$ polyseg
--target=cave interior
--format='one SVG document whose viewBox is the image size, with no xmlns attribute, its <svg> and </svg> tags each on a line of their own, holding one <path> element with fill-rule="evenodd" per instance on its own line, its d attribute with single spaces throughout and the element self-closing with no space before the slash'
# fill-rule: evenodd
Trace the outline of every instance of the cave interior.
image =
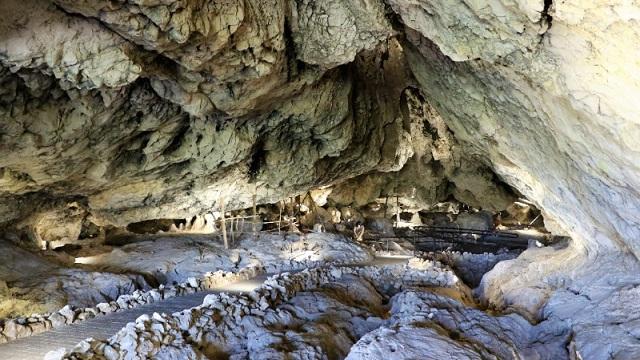
<svg viewBox="0 0 640 360">
<path fill-rule="evenodd" d="M 542 0 L 437 1 L 421 0 L 117 0 L 2 0 L 0 10 L 0 358 L 23 359 L 640 359 L 640 127 L 637 100 L 640 95 L 640 3 L 620 0 L 574 1 Z"/>
</svg>

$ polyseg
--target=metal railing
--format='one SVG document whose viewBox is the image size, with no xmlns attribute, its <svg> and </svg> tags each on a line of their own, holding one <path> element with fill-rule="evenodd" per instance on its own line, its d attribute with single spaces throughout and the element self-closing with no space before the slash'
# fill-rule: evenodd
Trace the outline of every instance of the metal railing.
<svg viewBox="0 0 640 360">
<path fill-rule="evenodd" d="M 513 232 L 485 230 L 462 228 L 430 226 L 416 226 L 412 228 L 394 227 L 395 235 L 369 233 L 363 240 L 370 243 L 376 243 L 384 248 L 389 248 L 389 241 L 395 239 L 408 241 L 417 249 L 421 248 L 426 249 L 441 249 L 452 248 L 462 250 L 493 251 L 500 248 L 517 249 L 525 250 L 528 247 L 529 239 Z"/>
</svg>

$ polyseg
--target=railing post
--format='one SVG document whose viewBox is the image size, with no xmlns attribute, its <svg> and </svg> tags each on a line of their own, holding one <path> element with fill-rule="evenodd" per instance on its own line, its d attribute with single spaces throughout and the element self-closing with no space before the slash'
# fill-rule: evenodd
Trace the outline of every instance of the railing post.
<svg viewBox="0 0 640 360">
<path fill-rule="evenodd" d="M 396 196 L 396 227 L 399 227 L 400 219 L 400 213 L 399 200 L 399 196 Z"/>
<path fill-rule="evenodd" d="M 221 215 L 221 223 L 223 238 L 225 250 L 229 248 L 228 242 L 226 229 L 225 214 L 225 210 L 224 197 L 220 197 Z"/>
<path fill-rule="evenodd" d="M 284 205 L 281 200 L 278 205 L 279 209 L 279 213 L 278 228 L 278 233 L 280 236 L 281 231 L 282 215 L 282 213 Z"/>
<path fill-rule="evenodd" d="M 253 201 L 253 219 L 252 229 L 254 236 L 256 236 L 257 230 L 257 208 L 256 204 L 257 200 L 257 182 L 254 188 Z"/>
<path fill-rule="evenodd" d="M 388 195 L 385 196 L 384 214 L 384 218 L 387 219 L 388 207 Z"/>
<path fill-rule="evenodd" d="M 234 225 L 234 221 L 235 219 L 233 215 L 232 216 L 230 219 L 231 221 L 230 231 L 231 239 L 231 244 L 234 244 L 235 242 Z"/>
</svg>

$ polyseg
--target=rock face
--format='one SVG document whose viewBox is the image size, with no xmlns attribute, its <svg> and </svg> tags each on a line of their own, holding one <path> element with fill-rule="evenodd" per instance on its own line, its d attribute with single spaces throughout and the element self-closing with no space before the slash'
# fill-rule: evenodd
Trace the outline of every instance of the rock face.
<svg viewBox="0 0 640 360">
<path fill-rule="evenodd" d="M 223 196 L 228 209 L 248 207 L 255 187 L 259 202 L 272 202 L 320 185 L 330 185 L 373 170 L 374 175 L 403 169 L 403 190 L 417 188 L 426 204 L 453 193 L 471 201 L 477 194 L 495 194 L 500 208 L 504 191 L 489 169 L 460 150 L 442 120 L 424 112 L 420 90 L 407 88 L 415 83 L 386 7 L 379 1 L 252 1 L 239 3 L 184 0 L 170 3 L 83 1 L 3 1 L 0 49 L 0 78 L 2 82 L 0 137 L 0 223 L 12 226 L 35 213 L 58 215 L 74 203 L 80 218 L 73 224 L 61 224 L 65 234 L 51 234 L 37 228 L 42 216 L 27 218 L 19 228 L 33 241 L 58 241 L 70 237 L 84 218 L 96 225 L 123 225 L 148 219 L 185 218 L 217 208 Z M 414 181 L 423 174 L 429 176 L 426 182 Z"/>
<path fill-rule="evenodd" d="M 390 195 L 401 195 L 403 204 L 412 207 L 427 208 L 440 201 L 452 196 L 472 206 L 499 211 L 506 208 L 514 199 L 513 193 L 496 178 L 494 173 L 487 168 L 479 158 L 473 155 L 465 145 L 458 142 L 438 112 L 425 100 L 424 93 L 415 88 L 408 88 L 402 93 L 401 112 L 404 116 L 404 126 L 401 141 L 397 146 L 401 151 L 395 151 L 404 159 L 400 163 L 404 166 L 394 168 L 395 171 L 375 171 L 350 179 L 335 186 L 329 195 L 329 199 L 337 204 L 361 206 L 379 198 Z"/>
<path fill-rule="evenodd" d="M 587 251 L 594 252 L 621 248 L 638 255 L 638 233 L 640 198 L 634 189 L 638 188 L 638 137 L 639 124 L 633 110 L 633 97 L 640 89 L 636 68 L 639 54 L 633 45 L 640 35 L 633 24 L 637 19 L 638 6 L 615 1 L 600 1 L 590 5 L 573 2 L 559 2 L 527 1 L 508 8 L 505 1 L 491 1 L 488 5 L 464 6 L 457 2 L 430 6 L 427 1 L 390 1 L 404 23 L 407 39 L 406 54 L 415 76 L 458 139 L 469 144 L 491 161 L 493 169 L 505 180 L 535 202 Z"/>
</svg>

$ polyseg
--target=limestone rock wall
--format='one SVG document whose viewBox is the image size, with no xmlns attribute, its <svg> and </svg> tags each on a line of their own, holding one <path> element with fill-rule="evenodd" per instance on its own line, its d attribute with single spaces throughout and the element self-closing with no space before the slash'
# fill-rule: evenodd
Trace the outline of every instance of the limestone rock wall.
<svg viewBox="0 0 640 360">
<path fill-rule="evenodd" d="M 443 3 L 424 1 L 398 1 L 389 2 L 402 19 L 407 40 L 405 50 L 415 76 L 458 139 L 467 144 L 491 162 L 493 168 L 503 179 L 539 205 L 547 217 L 558 220 L 559 226 L 574 237 L 578 246 L 589 253 L 622 249 L 639 255 L 640 195 L 637 191 L 640 170 L 638 122 L 635 99 L 640 90 L 637 68 L 639 55 L 636 44 L 639 39 L 638 4 L 620 1 L 581 2 L 577 1 L 491 1 L 478 6 L 456 1 Z"/>
<path fill-rule="evenodd" d="M 269 202 L 319 186 L 334 185 L 350 179 L 372 183 L 371 194 L 416 189 L 418 202 L 428 203 L 451 193 L 462 201 L 500 208 L 507 199 L 503 181 L 536 203 L 553 222 L 553 230 L 573 235 L 577 247 L 589 253 L 623 248 L 637 255 L 640 234 L 639 131 L 635 102 L 640 86 L 637 70 L 638 4 L 618 0 L 594 1 L 494 0 L 486 2 L 406 0 L 326 1 L 288 0 L 212 1 L 6 0 L 0 8 L 0 224 L 15 223 L 35 213 L 57 212 L 75 203 L 93 223 L 122 225 L 147 219 L 187 217 L 216 208 L 223 196 L 231 209 L 248 206 L 257 187 L 259 202 Z M 407 88 L 420 88 L 422 99 L 443 121 L 437 126 L 406 111 Z M 434 131 L 429 137 L 416 134 L 419 125 Z"/>
<path fill-rule="evenodd" d="M 259 202 L 273 202 L 320 185 L 334 184 L 364 173 L 399 171 L 414 154 L 418 142 L 411 143 L 403 93 L 414 80 L 383 3 L 375 1 L 355 2 L 266 1 L 228 2 L 211 1 L 137 2 L 12 0 L 1 3 L 0 76 L 2 87 L 0 101 L 0 223 L 17 227 L 38 243 L 65 240 L 85 220 L 98 225 L 124 225 L 137 221 L 160 218 L 185 218 L 217 208 L 223 197 L 228 209 L 248 207 L 256 190 Z M 47 223 L 64 229 L 58 234 L 37 231 L 37 218 L 56 216 L 71 206 L 78 207 L 79 217 L 74 223 Z M 444 180 L 422 183 L 421 188 L 430 193 Z M 457 160 L 449 170 L 464 166 Z"/>
<path fill-rule="evenodd" d="M 427 209 L 439 202 L 444 201 L 451 196 L 471 206 L 498 211 L 504 210 L 516 198 L 514 192 L 499 180 L 480 157 L 476 156 L 466 144 L 458 142 L 438 112 L 426 101 L 424 93 L 416 88 L 407 88 L 403 94 L 401 103 L 402 123 L 402 142 L 397 146 L 401 150 L 397 157 L 404 157 L 403 166 L 395 171 L 375 171 L 347 180 L 330 189 L 329 199 L 334 203 L 341 205 L 363 206 L 381 198 L 399 196 L 399 201 L 410 208 Z"/>
<path fill-rule="evenodd" d="M 0 152 L 3 156 L 0 162 L 0 223 L 15 222 L 37 211 L 64 208 L 74 201 L 90 211 L 94 223 L 124 225 L 137 220 L 191 215 L 210 209 L 225 195 L 228 208 L 248 206 L 256 183 L 260 185 L 259 202 L 273 201 L 316 185 L 353 176 L 377 166 L 389 155 L 379 150 L 384 142 L 394 143 L 397 132 L 387 130 L 387 125 L 394 122 L 398 97 L 409 75 L 397 44 L 385 41 L 389 31 L 364 45 L 347 42 L 348 58 L 341 63 L 353 61 L 358 50 L 376 47 L 349 65 L 332 69 L 309 66 L 298 60 L 289 27 L 283 27 L 290 8 L 288 2 L 223 2 L 181 1 L 169 5 L 133 2 L 114 5 L 99 1 L 73 2 L 3 1 L 0 49 L 2 96 L 0 103 Z M 362 76 L 379 82 L 392 75 L 398 82 L 382 91 L 366 89 Z M 370 121 L 368 108 L 379 114 Z M 317 16 L 307 13 L 308 20 Z"/>
</svg>

